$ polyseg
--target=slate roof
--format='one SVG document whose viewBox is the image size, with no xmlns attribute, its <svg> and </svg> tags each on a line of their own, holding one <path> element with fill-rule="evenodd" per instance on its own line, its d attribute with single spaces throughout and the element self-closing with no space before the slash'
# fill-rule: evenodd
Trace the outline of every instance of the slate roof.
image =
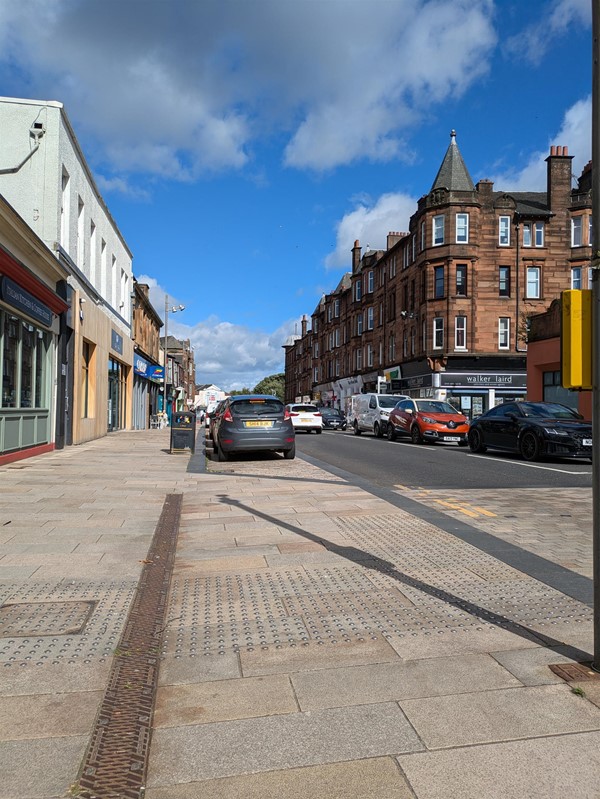
<svg viewBox="0 0 600 799">
<path fill-rule="evenodd" d="M 516 203 L 516 211 L 519 215 L 526 216 L 552 216 L 551 210 L 548 208 L 546 192 L 512 192 L 494 192 L 494 196 L 498 197 L 503 196 L 511 197 Z"/>
<path fill-rule="evenodd" d="M 456 143 L 456 133 L 453 129 L 450 134 L 451 141 L 442 163 L 432 186 L 431 191 L 441 188 L 444 188 L 450 191 L 474 191 L 475 187 L 461 155 L 458 147 Z"/>
</svg>

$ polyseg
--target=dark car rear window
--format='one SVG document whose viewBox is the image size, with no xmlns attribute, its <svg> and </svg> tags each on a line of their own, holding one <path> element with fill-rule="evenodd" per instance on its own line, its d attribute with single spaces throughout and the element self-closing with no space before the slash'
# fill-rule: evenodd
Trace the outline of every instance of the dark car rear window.
<svg viewBox="0 0 600 799">
<path fill-rule="evenodd" d="M 231 411 L 234 416 L 247 416 L 282 415 L 284 411 L 283 403 L 276 400 L 262 399 L 247 399 L 238 401 L 231 403 Z"/>
</svg>

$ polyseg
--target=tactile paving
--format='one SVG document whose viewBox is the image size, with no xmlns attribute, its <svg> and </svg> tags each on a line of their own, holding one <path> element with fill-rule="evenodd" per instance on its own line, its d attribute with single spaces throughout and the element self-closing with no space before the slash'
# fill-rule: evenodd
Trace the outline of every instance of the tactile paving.
<svg viewBox="0 0 600 799">
<path fill-rule="evenodd" d="M 591 609 L 427 523 L 401 512 L 397 513 L 334 519 L 346 541 L 345 545 L 323 543 L 346 559 L 346 564 L 241 573 L 180 578 L 173 581 L 163 651 L 178 658 L 261 648 L 334 643 L 382 636 L 390 638 L 496 627 L 551 633 L 553 625 L 577 625 L 591 622 Z"/>
</svg>

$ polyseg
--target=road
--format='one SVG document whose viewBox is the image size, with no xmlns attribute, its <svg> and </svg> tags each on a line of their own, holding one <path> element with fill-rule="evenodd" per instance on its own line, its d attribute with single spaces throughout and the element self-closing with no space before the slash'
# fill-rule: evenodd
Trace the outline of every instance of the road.
<svg viewBox="0 0 600 799">
<path fill-rule="evenodd" d="M 592 480 L 592 466 L 587 460 L 548 460 L 527 464 L 517 455 L 489 452 L 484 455 L 475 455 L 468 449 L 449 444 L 427 445 L 414 445 L 407 441 L 390 442 L 364 433 L 357 437 L 350 431 L 325 431 L 320 435 L 298 432 L 296 438 L 297 451 L 329 465 L 344 470 L 382 487 L 434 488 L 453 489 L 516 488 L 590 488 Z"/>
</svg>

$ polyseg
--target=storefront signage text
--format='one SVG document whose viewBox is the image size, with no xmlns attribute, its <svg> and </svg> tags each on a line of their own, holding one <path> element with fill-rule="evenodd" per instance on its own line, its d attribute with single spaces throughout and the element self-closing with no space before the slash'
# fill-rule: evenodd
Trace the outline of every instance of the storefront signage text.
<svg viewBox="0 0 600 799">
<path fill-rule="evenodd" d="M 116 352 L 123 355 L 123 337 L 117 333 L 113 328 L 111 331 L 111 348 Z"/>
<path fill-rule="evenodd" d="M 16 283 L 5 275 L 0 281 L 0 298 L 14 308 L 21 311 L 31 318 L 37 321 L 47 327 L 51 327 L 53 314 L 49 308 L 38 300 L 31 294 L 23 289 Z"/>
</svg>

